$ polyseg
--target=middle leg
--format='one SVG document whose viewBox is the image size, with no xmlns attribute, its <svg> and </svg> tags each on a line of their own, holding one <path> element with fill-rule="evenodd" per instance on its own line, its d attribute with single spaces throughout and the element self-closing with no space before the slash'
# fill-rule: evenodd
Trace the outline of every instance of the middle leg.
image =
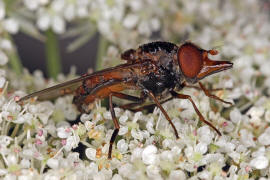
<svg viewBox="0 0 270 180">
<path fill-rule="evenodd" d="M 158 100 L 155 96 L 151 91 L 145 89 L 144 92 L 155 102 L 156 106 L 158 106 L 161 111 L 172 127 L 174 131 L 176 138 L 179 139 L 179 136 L 177 131 L 174 125 L 169 116 Z"/>
</svg>

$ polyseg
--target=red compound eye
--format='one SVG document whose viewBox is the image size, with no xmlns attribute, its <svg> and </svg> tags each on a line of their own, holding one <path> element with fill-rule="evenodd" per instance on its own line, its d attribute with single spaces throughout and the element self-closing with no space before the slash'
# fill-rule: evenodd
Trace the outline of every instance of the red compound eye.
<svg viewBox="0 0 270 180">
<path fill-rule="evenodd" d="M 203 57 L 201 49 L 191 43 L 185 43 L 179 48 L 178 53 L 178 62 L 181 69 L 184 75 L 189 78 L 193 78 L 197 76 L 202 68 L 203 64 Z"/>
</svg>

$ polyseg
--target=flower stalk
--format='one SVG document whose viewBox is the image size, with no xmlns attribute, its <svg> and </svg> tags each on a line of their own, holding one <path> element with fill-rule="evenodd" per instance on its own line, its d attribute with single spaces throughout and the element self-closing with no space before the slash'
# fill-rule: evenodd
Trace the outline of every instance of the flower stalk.
<svg viewBox="0 0 270 180">
<path fill-rule="evenodd" d="M 7 53 L 9 58 L 9 64 L 11 68 L 17 75 L 21 75 L 23 68 L 20 57 L 19 57 L 16 47 L 13 46 L 13 49 L 9 52 Z M 15 44 L 12 42 L 14 42 L 12 37 L 11 36 L 7 34 L 7 39 L 8 39 L 13 43 L 11 44 Z"/>
<path fill-rule="evenodd" d="M 61 62 L 60 51 L 57 37 L 54 32 L 50 29 L 46 31 L 46 39 L 47 37 L 45 44 L 46 53 L 47 65 L 47 72 L 49 77 L 56 79 L 57 75 L 61 72 Z"/>
<path fill-rule="evenodd" d="M 102 69 L 103 57 L 105 53 L 106 55 L 106 50 L 108 46 L 108 41 L 103 37 L 105 36 L 100 35 L 99 38 L 98 46 L 98 50 L 96 62 L 95 69 L 97 71 Z"/>
</svg>

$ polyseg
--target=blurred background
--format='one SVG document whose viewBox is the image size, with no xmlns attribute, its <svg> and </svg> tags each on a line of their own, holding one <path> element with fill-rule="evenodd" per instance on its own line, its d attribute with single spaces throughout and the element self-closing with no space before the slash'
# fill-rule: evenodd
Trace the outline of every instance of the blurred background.
<svg viewBox="0 0 270 180">
<path fill-rule="evenodd" d="M 95 62 L 97 53 L 98 45 L 98 40 L 99 36 L 97 32 L 94 37 L 87 42 L 80 48 L 73 52 L 67 52 L 67 46 L 71 43 L 73 38 L 67 39 L 61 39 L 59 36 L 57 39 L 59 42 L 60 52 L 61 58 L 62 72 L 65 74 L 69 74 L 71 66 L 75 66 L 78 74 L 83 74 L 87 72 L 89 68 L 95 68 Z M 43 72 L 45 77 L 49 77 L 46 68 L 46 56 L 45 47 L 44 43 L 30 36 L 23 33 L 19 33 L 13 36 L 15 44 L 16 44 L 19 56 L 22 61 L 22 65 L 28 69 L 32 74 L 35 70 L 39 69 Z"/>
</svg>

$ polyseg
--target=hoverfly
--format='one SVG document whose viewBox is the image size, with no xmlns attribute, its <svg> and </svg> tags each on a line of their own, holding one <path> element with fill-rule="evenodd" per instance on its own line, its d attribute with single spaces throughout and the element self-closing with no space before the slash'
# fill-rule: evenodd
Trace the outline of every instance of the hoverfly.
<svg viewBox="0 0 270 180">
<path fill-rule="evenodd" d="M 208 54 L 215 55 L 219 53 L 215 50 L 205 50 L 190 42 L 186 42 L 180 46 L 169 42 L 164 42 L 159 41 L 140 45 L 137 49 L 130 49 L 121 54 L 121 59 L 126 61 L 126 63 L 110 68 L 105 69 L 91 74 L 87 74 L 73 80 L 42 90 L 23 97 L 18 101 L 22 102 L 30 98 L 36 97 L 40 100 L 52 98 L 65 94 L 69 94 L 74 92 L 73 102 L 81 112 L 85 112 L 88 106 L 98 99 L 109 98 L 109 107 L 115 128 L 111 137 L 108 155 L 109 160 L 111 157 L 113 144 L 119 131 L 120 126 L 115 114 L 112 97 L 115 97 L 131 101 L 130 103 L 120 106 L 121 108 L 134 110 L 134 107 L 144 107 L 143 104 L 148 98 L 152 101 L 153 105 L 157 106 L 161 111 L 170 124 L 174 131 L 176 138 L 179 138 L 177 131 L 169 116 L 162 106 L 163 103 L 173 98 L 186 99 L 190 101 L 200 120 L 208 125 L 215 130 L 217 134 L 221 135 L 220 131 L 204 118 L 189 95 L 181 94 L 177 92 L 185 87 L 191 86 L 200 80 L 212 74 L 232 68 L 233 64 L 228 61 L 215 61 L 208 58 Z M 220 101 L 224 103 L 231 104 L 212 94 L 199 82 L 199 88 L 209 97 Z M 138 97 L 121 92 L 128 89 L 137 90 L 142 94 Z M 164 100 L 164 96 L 169 98 Z"/>
</svg>

